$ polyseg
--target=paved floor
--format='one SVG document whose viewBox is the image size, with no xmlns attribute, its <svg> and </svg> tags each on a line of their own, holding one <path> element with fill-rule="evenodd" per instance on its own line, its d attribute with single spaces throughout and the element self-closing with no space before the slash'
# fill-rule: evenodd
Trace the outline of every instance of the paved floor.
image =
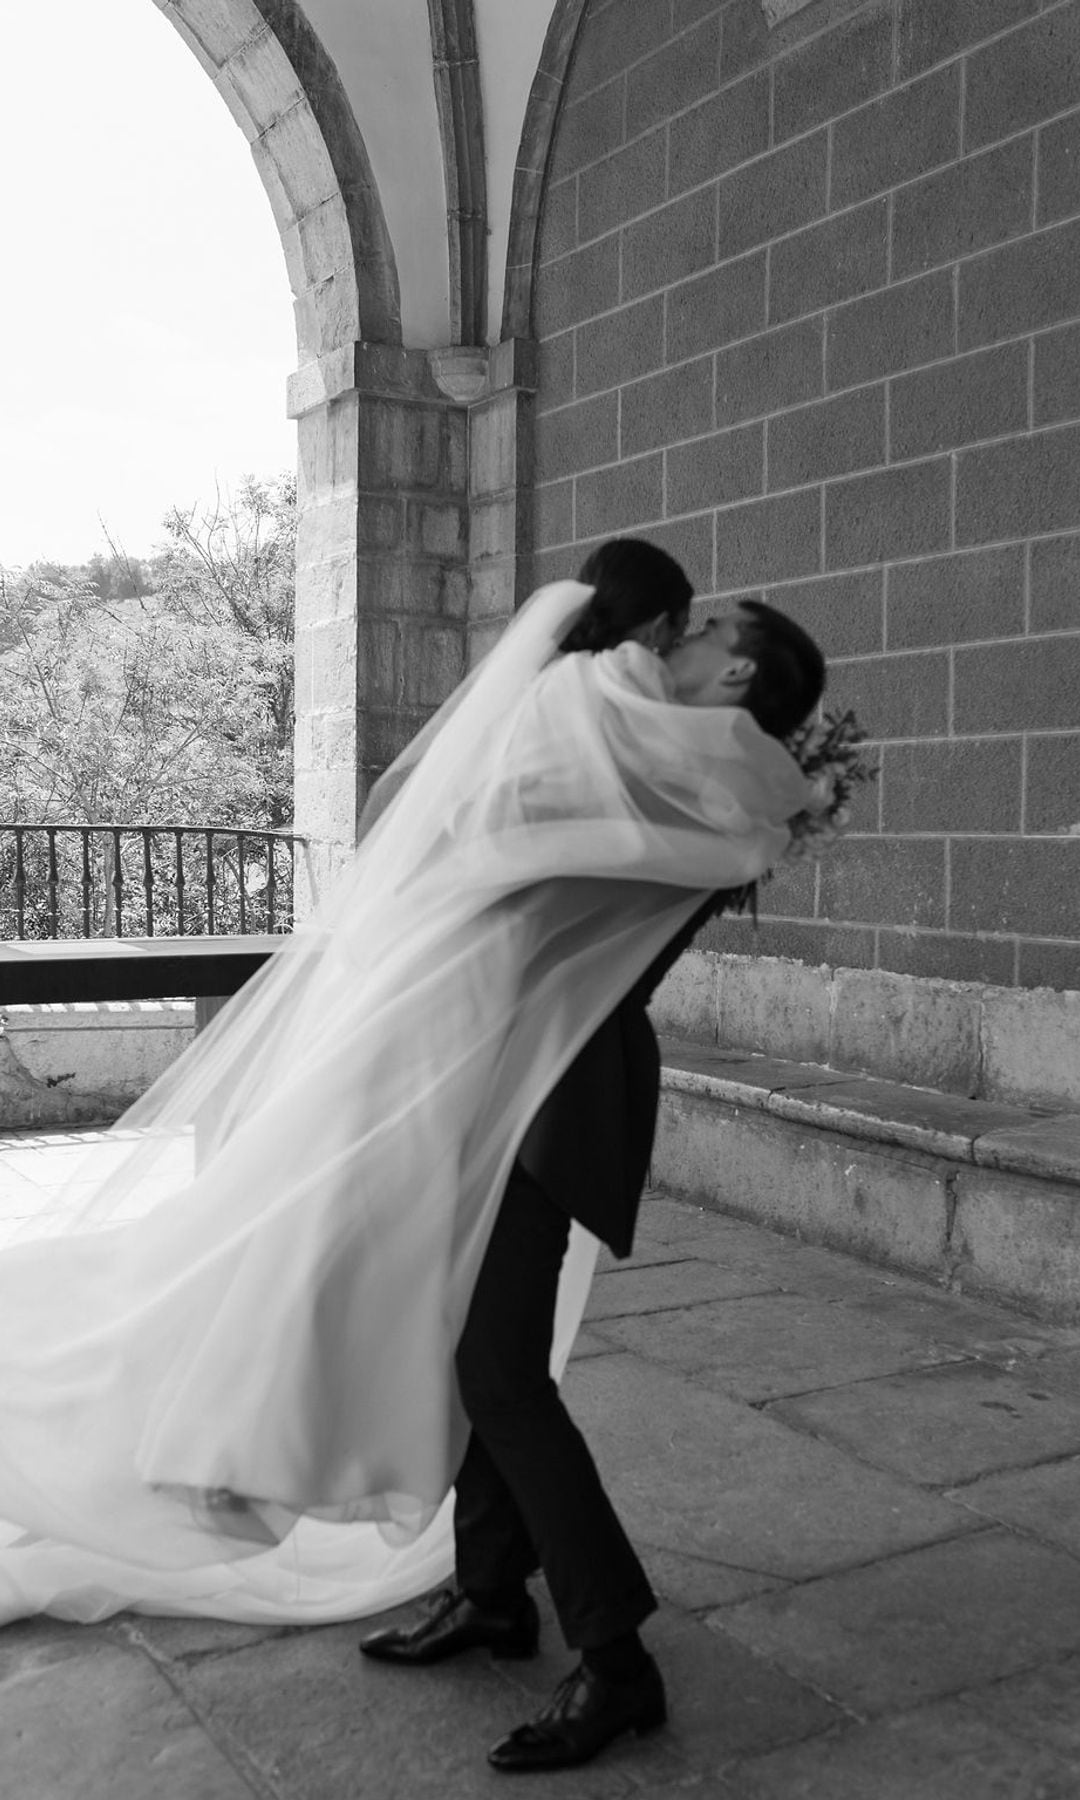
<svg viewBox="0 0 1080 1800">
<path fill-rule="evenodd" d="M 530 1797 L 716 1796 L 718 1800 L 1075 1800 L 1080 1791 L 1080 1337 L 654 1196 L 646 1202 L 634 1261 L 600 1272 L 566 1387 L 664 1602 L 646 1631 L 669 1682 L 671 1728 L 645 1741 L 625 1740 L 584 1770 L 528 1780 Z M 6 1800 L 464 1800 L 506 1789 L 483 1759 L 488 1742 L 532 1711 L 571 1662 L 546 1606 L 543 1656 L 533 1664 L 496 1665 L 479 1653 L 430 1671 L 401 1671 L 360 1661 L 354 1625 L 302 1631 L 127 1617 L 92 1629 L 35 1620 L 0 1632 L 0 1795 Z M 25 1212 L 69 1151 L 57 1140 L 0 1144 L 0 1214 Z"/>
</svg>

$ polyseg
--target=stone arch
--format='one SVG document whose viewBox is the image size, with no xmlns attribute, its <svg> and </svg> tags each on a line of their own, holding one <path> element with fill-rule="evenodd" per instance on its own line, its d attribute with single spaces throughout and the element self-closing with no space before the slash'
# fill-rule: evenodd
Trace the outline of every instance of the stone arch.
<svg viewBox="0 0 1080 1800">
<path fill-rule="evenodd" d="M 196 55 L 244 133 L 274 211 L 293 292 L 299 367 L 289 382 L 289 412 L 297 421 L 299 514 L 296 556 L 295 623 L 296 684 L 295 829 L 308 840 L 308 863 L 298 871 L 298 905 L 305 907 L 342 850 L 353 842 L 365 721 L 380 673 L 364 650 L 372 602 L 366 591 L 357 543 L 379 527 L 381 498 L 366 501 L 360 490 L 359 367 L 365 356 L 391 361 L 390 382 L 402 353 L 399 284 L 393 248 L 366 147 L 335 65 L 295 0 L 153 0 Z"/>
<path fill-rule="evenodd" d="M 548 162 L 571 59 L 587 0 L 556 0 L 527 104 L 514 178 L 501 336 L 505 338 L 531 338 L 537 246 Z"/>
<path fill-rule="evenodd" d="M 393 250 L 364 142 L 334 65 L 294 0 L 153 0 L 203 65 L 249 142 L 278 225 L 295 302 L 298 358 L 301 365 L 358 341 L 401 343 L 400 302 Z"/>
</svg>

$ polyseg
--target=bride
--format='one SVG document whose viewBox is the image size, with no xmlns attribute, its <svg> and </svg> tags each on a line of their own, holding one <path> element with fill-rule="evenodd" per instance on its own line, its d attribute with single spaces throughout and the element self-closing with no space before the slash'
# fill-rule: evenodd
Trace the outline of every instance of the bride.
<svg viewBox="0 0 1080 1800">
<path fill-rule="evenodd" d="M 377 1611 L 428 1590 L 453 1564 L 450 1491 L 468 1439 L 453 1359 L 507 1177 L 531 1119 L 592 1033 L 711 892 L 751 882 L 780 859 L 809 787 L 792 757 L 749 713 L 708 690 L 708 635 L 657 656 L 644 632 L 598 654 L 563 654 L 594 598 L 591 586 L 562 581 L 535 594 L 488 656 L 382 779 L 360 847 L 329 897 L 105 1140 L 105 1163 L 71 1193 L 61 1231 L 10 1246 L 0 1261 L 0 1623 L 39 1611 L 90 1622 L 120 1609 L 313 1623 Z M 560 1285 L 553 1369 L 561 1373 L 584 1306 L 597 1242 L 575 1225 Z"/>
</svg>

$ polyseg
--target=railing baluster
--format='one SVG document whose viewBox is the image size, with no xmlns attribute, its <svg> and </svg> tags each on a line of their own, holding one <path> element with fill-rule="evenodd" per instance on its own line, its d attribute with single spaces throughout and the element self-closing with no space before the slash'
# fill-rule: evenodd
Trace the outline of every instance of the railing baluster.
<svg viewBox="0 0 1080 1800">
<path fill-rule="evenodd" d="M 91 889 L 90 828 L 84 827 L 81 831 L 82 859 L 81 892 L 82 936 L 88 940 L 91 933 Z"/>
<path fill-rule="evenodd" d="M 121 857 L 121 828 L 113 828 L 114 866 L 112 883 L 114 891 L 115 904 L 114 935 L 120 939 L 123 934 L 123 873 Z"/>
<path fill-rule="evenodd" d="M 205 834 L 206 844 L 207 898 L 207 935 L 214 935 L 215 931 L 215 876 L 213 862 L 213 830 L 207 830 Z"/>
<path fill-rule="evenodd" d="M 276 843 L 272 834 L 268 834 L 265 840 L 267 859 L 267 932 L 272 933 L 275 928 L 276 906 L 276 879 L 275 856 Z"/>
<path fill-rule="evenodd" d="M 178 935 L 185 936 L 184 901 L 184 891 L 185 885 L 183 852 L 182 848 L 183 834 L 181 830 L 174 830 L 177 898 L 177 917 Z"/>
<path fill-rule="evenodd" d="M 58 887 L 59 881 L 56 844 L 56 828 L 49 826 L 47 830 L 47 847 L 48 863 L 47 886 L 47 931 L 49 937 L 55 939 L 58 934 Z"/>
<path fill-rule="evenodd" d="M 143 876 L 146 912 L 146 936 L 150 937 L 154 935 L 153 897 L 154 887 L 154 875 L 151 852 L 152 829 L 143 827 L 142 831 L 143 845 Z"/>
<path fill-rule="evenodd" d="M 19 940 L 25 938 L 25 870 L 23 836 L 23 829 L 16 825 L 15 830 L 16 856 L 15 890 L 16 900 L 16 929 Z"/>
<path fill-rule="evenodd" d="M 244 832 L 237 832 L 237 850 L 239 893 L 239 930 L 241 935 L 246 934 L 247 928 L 245 874 L 245 836 Z"/>
</svg>

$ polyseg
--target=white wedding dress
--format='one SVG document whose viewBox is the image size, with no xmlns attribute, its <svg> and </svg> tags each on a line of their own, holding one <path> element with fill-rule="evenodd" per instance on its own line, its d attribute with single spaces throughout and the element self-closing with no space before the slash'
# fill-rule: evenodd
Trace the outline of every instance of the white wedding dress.
<svg viewBox="0 0 1080 1800">
<path fill-rule="evenodd" d="M 60 1233 L 13 1245 L 0 1258 L 0 1623 L 38 1611 L 89 1621 L 123 1608 L 249 1620 L 321 1621 L 362 1615 L 414 1596 L 445 1575 L 452 1564 L 451 1486 L 468 1434 L 454 1383 L 453 1352 L 514 1153 L 538 1105 L 594 1029 L 709 891 L 753 880 L 781 857 L 808 787 L 794 760 L 743 711 L 674 705 L 663 664 L 633 642 L 599 656 L 555 654 L 590 590 L 564 582 L 539 593 L 376 790 L 375 820 L 332 894 L 112 1132 L 91 1196 L 73 1201 Z M 561 1286 L 554 1368 L 564 1366 L 587 1294 L 596 1244 L 575 1226 Z"/>
</svg>

